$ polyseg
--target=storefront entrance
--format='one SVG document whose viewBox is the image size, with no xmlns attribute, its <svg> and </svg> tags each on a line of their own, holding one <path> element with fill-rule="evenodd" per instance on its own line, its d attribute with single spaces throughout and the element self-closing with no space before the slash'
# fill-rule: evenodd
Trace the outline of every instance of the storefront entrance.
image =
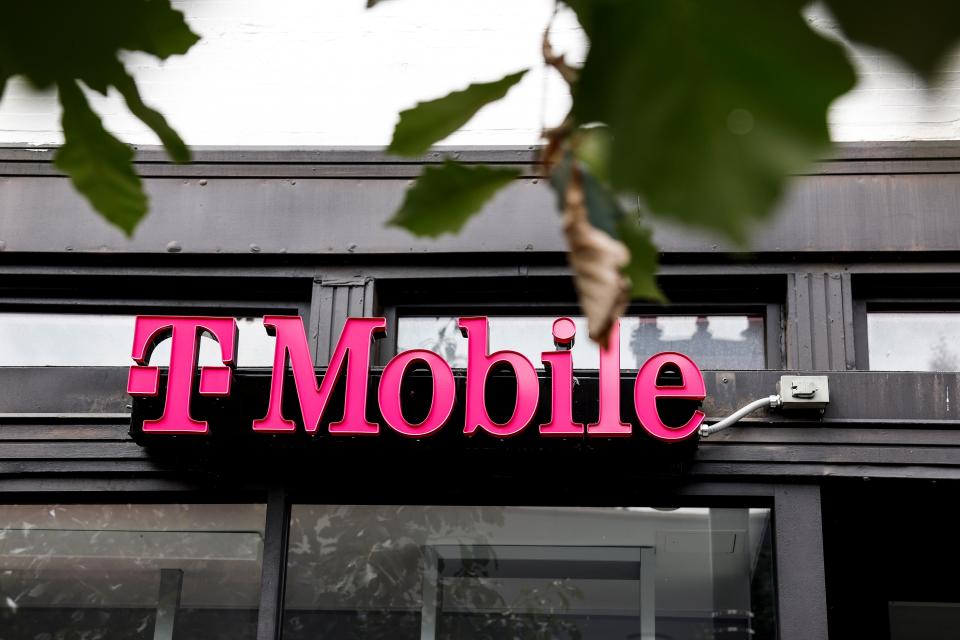
<svg viewBox="0 0 960 640">
<path fill-rule="evenodd" d="M 953 640 L 960 635 L 960 549 L 957 544 L 960 527 L 956 518 L 955 487 L 951 483 L 915 481 L 888 481 L 872 479 L 826 486 L 824 490 L 824 541 L 827 589 L 831 637 L 888 638 L 892 640 Z"/>
</svg>

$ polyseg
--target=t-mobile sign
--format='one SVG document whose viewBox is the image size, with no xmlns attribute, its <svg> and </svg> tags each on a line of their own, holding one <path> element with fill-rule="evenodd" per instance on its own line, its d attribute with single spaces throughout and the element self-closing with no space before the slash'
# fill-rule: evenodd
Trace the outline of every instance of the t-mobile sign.
<svg viewBox="0 0 960 640">
<path fill-rule="evenodd" d="M 467 369 L 454 371 L 437 352 L 416 348 L 396 354 L 382 369 L 370 367 L 372 342 L 385 334 L 386 318 L 348 318 L 326 368 L 316 369 L 300 316 L 265 316 L 262 324 L 277 339 L 269 384 L 238 390 L 235 380 L 247 374 L 235 368 L 238 340 L 236 319 L 216 317 L 142 316 L 137 318 L 127 392 L 136 399 L 152 399 L 155 414 L 134 427 L 142 433 L 154 436 L 209 433 L 216 419 L 252 433 L 283 434 L 299 433 L 375 437 L 388 431 L 413 439 L 428 438 L 442 430 L 457 430 L 470 437 L 482 432 L 499 439 L 534 431 L 544 438 L 592 438 L 631 437 L 637 427 L 660 441 L 685 441 L 697 433 L 705 414 L 698 410 L 687 413 L 681 422 L 663 417 L 661 401 L 674 399 L 696 406 L 705 398 L 705 386 L 699 367 L 684 354 L 669 352 L 651 356 L 629 382 L 621 373 L 619 326 L 614 327 L 606 347 L 601 349 L 596 384 L 583 386 L 574 374 L 572 348 L 576 330 L 571 318 L 558 318 L 551 329 L 556 350 L 542 352 L 543 374 L 522 354 L 509 350 L 489 352 L 487 317 L 459 317 L 458 325 L 468 342 Z M 222 365 L 198 367 L 199 341 L 204 333 L 217 340 Z M 157 366 L 147 364 L 155 345 L 170 337 L 170 364 L 165 376 Z M 418 404 L 411 401 L 410 377 L 420 380 Z M 628 382 L 632 383 L 632 403 L 621 401 Z M 576 415 L 583 406 L 591 407 L 588 421 Z"/>
</svg>

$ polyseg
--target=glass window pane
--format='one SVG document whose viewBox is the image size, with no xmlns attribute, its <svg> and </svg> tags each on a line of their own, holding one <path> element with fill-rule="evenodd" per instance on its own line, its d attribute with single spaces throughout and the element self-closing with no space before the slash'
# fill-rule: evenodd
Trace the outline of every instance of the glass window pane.
<svg viewBox="0 0 960 640">
<path fill-rule="evenodd" d="M 172 619 L 176 640 L 251 639 L 256 637 L 265 510 L 263 505 L 8 505 L 0 507 L 0 637 L 9 640 L 119 638 L 153 640 L 164 636 L 154 631 Z"/>
<path fill-rule="evenodd" d="M 621 319 L 621 366 L 626 369 L 637 368 L 651 356 L 661 351 L 678 351 L 690 356 L 702 369 L 765 369 L 764 322 L 762 316 L 750 315 L 653 315 L 647 316 L 628 316 Z M 430 317 L 406 316 L 398 320 L 398 350 L 424 348 L 436 351 L 455 367 L 466 367 L 467 341 L 459 332 L 456 317 Z M 540 353 L 554 349 L 551 331 L 554 316 L 490 316 L 489 342 L 492 350 L 509 349 L 521 352 L 536 365 L 542 368 Z M 598 346 L 587 337 L 586 322 L 583 317 L 573 317 L 577 327 L 577 338 L 573 351 L 575 368 L 596 370 L 599 361 Z"/>
<path fill-rule="evenodd" d="M 620 508 L 397 506 L 337 506 L 295 505 L 292 512 L 283 640 L 334 638 L 445 640 L 536 638 L 567 639 L 652 638 L 695 639 L 714 638 L 771 639 L 775 637 L 769 509 L 682 509 Z"/>
<path fill-rule="evenodd" d="M 868 316 L 868 333 L 869 365 L 871 370 L 892 371 L 960 371 L 960 313 L 938 312 L 870 312 Z"/>
<path fill-rule="evenodd" d="M 2 313 L 0 317 L 0 366 L 128 366 L 132 364 L 131 355 L 135 316 L 121 315 L 38 313 Z M 272 366 L 275 339 L 267 334 L 260 318 L 237 318 L 239 334 L 238 366 Z M 218 347 L 212 337 L 202 336 L 199 360 L 200 365 L 221 364 Z M 151 358 L 151 364 L 169 364 L 169 338 L 158 345 Z"/>
</svg>

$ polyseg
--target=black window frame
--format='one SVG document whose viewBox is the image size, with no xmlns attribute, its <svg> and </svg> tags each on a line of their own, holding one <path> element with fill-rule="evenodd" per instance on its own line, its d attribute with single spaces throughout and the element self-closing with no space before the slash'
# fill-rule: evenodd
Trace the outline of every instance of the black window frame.
<svg viewBox="0 0 960 640">
<path fill-rule="evenodd" d="M 856 276 L 853 280 L 853 305 L 854 353 L 856 370 L 870 371 L 868 315 L 875 312 L 960 313 L 960 286 L 956 281 L 956 274 L 866 274 Z"/>
<path fill-rule="evenodd" d="M 499 300 L 496 289 L 490 287 L 490 279 L 462 278 L 435 280 L 425 287 L 422 282 L 399 280 L 377 283 L 378 309 L 387 321 L 386 336 L 378 342 L 373 361 L 383 367 L 397 352 L 397 330 L 399 318 L 405 316 L 523 315 L 556 317 L 582 315 L 569 277 L 533 276 L 512 276 L 510 290 L 515 294 L 526 295 L 527 299 Z M 723 278 L 722 286 L 715 277 L 706 276 L 695 278 L 677 277 L 661 278 L 661 286 L 671 301 L 669 305 L 632 301 L 624 315 L 749 315 L 762 317 L 764 322 L 764 370 L 782 370 L 785 365 L 785 283 L 778 278 L 750 276 L 734 276 Z M 441 281 L 453 291 L 443 291 L 438 285 Z M 410 297 L 422 297 L 421 301 L 411 302 Z"/>
</svg>

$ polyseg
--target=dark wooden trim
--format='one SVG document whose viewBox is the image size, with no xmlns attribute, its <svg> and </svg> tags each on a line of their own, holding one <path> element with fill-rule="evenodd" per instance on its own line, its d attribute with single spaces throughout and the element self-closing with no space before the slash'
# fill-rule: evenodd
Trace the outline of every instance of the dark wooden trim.
<svg viewBox="0 0 960 640">
<path fill-rule="evenodd" d="M 779 640 L 826 640 L 828 636 L 820 488 L 816 486 L 783 486 L 777 488 L 773 515 L 775 530 L 774 545 L 777 586 Z"/>
<path fill-rule="evenodd" d="M 258 617 L 257 640 L 280 640 L 282 629 L 289 530 L 290 522 L 290 504 L 286 491 L 279 487 L 274 487 L 268 492 L 261 579 L 260 602 Z"/>
</svg>

